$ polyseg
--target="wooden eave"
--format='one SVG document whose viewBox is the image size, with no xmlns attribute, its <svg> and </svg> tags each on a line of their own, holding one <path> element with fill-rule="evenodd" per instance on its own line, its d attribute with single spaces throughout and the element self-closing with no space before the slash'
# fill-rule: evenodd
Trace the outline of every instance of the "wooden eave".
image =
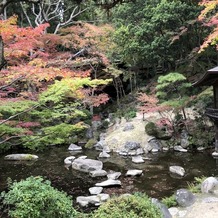
<svg viewBox="0 0 218 218">
<path fill-rule="evenodd" d="M 213 68 L 207 71 L 200 80 L 196 81 L 193 85 L 194 86 L 209 86 L 213 85 L 218 84 L 218 67 L 214 67 L 216 68 Z"/>
</svg>

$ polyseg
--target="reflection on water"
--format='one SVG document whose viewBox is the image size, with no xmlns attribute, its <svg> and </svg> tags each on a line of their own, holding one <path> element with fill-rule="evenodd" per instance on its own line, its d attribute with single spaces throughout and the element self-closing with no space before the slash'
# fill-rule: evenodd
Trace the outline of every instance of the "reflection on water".
<svg viewBox="0 0 218 218">
<path fill-rule="evenodd" d="M 150 160 L 145 160 L 145 163 L 141 164 L 135 164 L 131 162 L 131 158 L 121 157 L 116 154 L 111 154 L 111 158 L 105 159 L 101 159 L 104 164 L 104 169 L 107 171 L 113 170 L 122 172 L 122 175 L 120 179 L 122 182 L 122 186 L 118 188 L 105 189 L 104 192 L 112 193 L 114 192 L 121 193 L 137 191 L 146 192 L 149 196 L 161 198 L 161 197 L 170 195 L 178 188 L 186 187 L 188 182 L 194 181 L 194 177 L 218 175 L 218 162 L 212 157 L 210 153 L 178 153 L 169 152 L 165 153 L 149 154 Z M 18 181 L 32 175 L 35 176 L 41 175 L 52 181 L 52 185 L 56 187 L 60 190 L 64 190 L 69 194 L 75 197 L 79 195 L 88 195 L 88 189 L 97 182 L 105 180 L 105 178 L 91 178 L 88 174 L 76 171 L 65 167 L 63 161 L 67 157 L 73 155 L 77 156 L 86 155 L 90 158 L 97 159 L 99 152 L 87 150 L 82 153 L 70 153 L 66 148 L 54 148 L 48 151 L 42 152 L 34 152 L 40 158 L 36 161 L 30 162 L 8 161 L 4 161 L 4 156 L 7 154 L 0 156 L 0 192 L 6 188 L 6 182 L 8 177 Z M 186 173 L 185 177 L 180 178 L 170 175 L 168 167 L 173 165 L 178 165 L 184 167 Z M 143 169 L 143 175 L 139 177 L 133 178 L 125 177 L 125 174 L 128 169 Z"/>
</svg>

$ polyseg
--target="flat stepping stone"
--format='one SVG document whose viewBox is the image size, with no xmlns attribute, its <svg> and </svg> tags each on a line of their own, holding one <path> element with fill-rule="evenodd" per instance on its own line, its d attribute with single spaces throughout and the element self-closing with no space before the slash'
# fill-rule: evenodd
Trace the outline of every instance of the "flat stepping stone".
<svg viewBox="0 0 218 218">
<path fill-rule="evenodd" d="M 105 187 L 114 186 L 120 186 L 121 185 L 121 181 L 119 180 L 108 179 L 108 180 L 98 183 L 95 184 L 95 186 Z"/>
<path fill-rule="evenodd" d="M 142 156 L 133 156 L 132 158 L 132 162 L 135 163 L 144 163 L 144 158 L 143 160 Z"/>
<path fill-rule="evenodd" d="M 107 175 L 107 172 L 104 170 L 93 170 L 95 171 L 90 171 L 90 173 L 89 173 L 91 177 L 102 177 Z"/>
<path fill-rule="evenodd" d="M 138 176 L 142 174 L 143 170 L 138 170 L 134 169 L 132 170 L 128 170 L 126 174 L 126 176 Z"/>
<path fill-rule="evenodd" d="M 5 155 L 4 160 L 16 161 L 20 161 L 18 160 L 23 161 L 37 160 L 38 158 L 38 156 L 37 155 L 27 154 L 11 154 L 6 156 Z"/>
<path fill-rule="evenodd" d="M 103 190 L 103 187 L 93 187 L 89 188 L 89 191 L 91 195 L 96 195 L 100 194 Z"/>
<path fill-rule="evenodd" d="M 78 170 L 84 172 L 89 172 L 97 170 L 102 170 L 103 166 L 103 163 L 101 161 L 97 160 L 89 159 L 84 159 L 79 158 L 75 159 L 72 163 L 72 168 L 76 170 Z"/>
<path fill-rule="evenodd" d="M 118 179 L 121 175 L 121 172 L 112 172 L 114 173 L 110 173 L 107 175 L 108 179 L 113 179 L 114 180 Z"/>
</svg>

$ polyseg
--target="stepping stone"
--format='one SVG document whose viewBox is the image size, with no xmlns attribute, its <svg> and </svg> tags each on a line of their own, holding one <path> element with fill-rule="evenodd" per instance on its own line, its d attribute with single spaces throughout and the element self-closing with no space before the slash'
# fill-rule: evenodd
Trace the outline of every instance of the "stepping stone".
<svg viewBox="0 0 218 218">
<path fill-rule="evenodd" d="M 133 156 L 132 158 L 132 162 L 135 163 L 144 163 L 144 161 L 142 157 L 143 156 Z"/>
<path fill-rule="evenodd" d="M 126 176 L 137 176 L 142 174 L 143 170 L 138 170 L 134 169 L 132 170 L 128 170 L 126 174 Z"/>
<path fill-rule="evenodd" d="M 120 186 L 121 185 L 121 181 L 119 180 L 108 179 L 108 180 L 98 183 L 95 184 L 95 186 L 105 187 L 114 186 Z"/>
<path fill-rule="evenodd" d="M 37 160 L 38 158 L 38 156 L 37 155 L 27 154 L 11 154 L 6 156 L 5 155 L 4 160 L 16 161 L 20 161 L 18 160 L 23 161 Z"/>
<path fill-rule="evenodd" d="M 96 195 L 100 194 L 103 190 L 103 187 L 93 187 L 89 188 L 89 191 L 91 195 Z"/>
</svg>

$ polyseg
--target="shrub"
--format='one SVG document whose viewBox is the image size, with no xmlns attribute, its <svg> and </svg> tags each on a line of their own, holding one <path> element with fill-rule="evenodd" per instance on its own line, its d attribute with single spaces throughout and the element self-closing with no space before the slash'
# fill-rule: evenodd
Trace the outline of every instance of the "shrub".
<svg viewBox="0 0 218 218">
<path fill-rule="evenodd" d="M 162 201 L 162 203 L 166 205 L 168 208 L 177 206 L 177 203 L 175 195 L 171 195 L 173 196 L 163 198 Z"/>
<path fill-rule="evenodd" d="M 151 122 L 148 122 L 145 126 L 145 132 L 149 135 L 153 136 L 157 135 L 158 131 L 157 126 L 156 127 L 155 123 Z"/>
<path fill-rule="evenodd" d="M 112 198 L 105 203 L 100 206 L 92 215 L 92 218 L 101 218 L 105 217 L 116 218 L 124 218 L 122 217 L 129 218 L 161 218 L 162 216 L 160 210 L 153 204 L 151 202 L 147 195 L 143 194 L 135 194 L 133 195 L 116 197 Z"/>
<path fill-rule="evenodd" d="M 201 185 L 206 178 L 207 177 L 203 176 L 201 177 L 196 177 L 194 178 L 194 182 L 190 183 L 188 183 L 188 190 L 193 193 L 200 193 L 201 191 Z"/>
<path fill-rule="evenodd" d="M 68 218 L 75 217 L 77 213 L 73 208 L 71 198 L 67 196 L 64 192 L 59 191 L 51 186 L 49 181 L 45 180 L 41 177 L 32 177 L 32 176 L 24 180 L 19 181 L 21 182 L 14 182 L 9 185 L 9 190 L 7 193 L 2 191 L 1 195 L 4 206 L 8 206 L 9 212 L 10 217 L 15 218 L 43 218 L 41 217 L 50 218 L 56 218 L 54 217 L 63 218 Z"/>
<path fill-rule="evenodd" d="M 91 149 L 91 147 L 92 149 L 94 145 L 97 144 L 97 140 L 95 139 L 89 139 L 87 143 L 85 144 L 85 148 Z"/>
</svg>

